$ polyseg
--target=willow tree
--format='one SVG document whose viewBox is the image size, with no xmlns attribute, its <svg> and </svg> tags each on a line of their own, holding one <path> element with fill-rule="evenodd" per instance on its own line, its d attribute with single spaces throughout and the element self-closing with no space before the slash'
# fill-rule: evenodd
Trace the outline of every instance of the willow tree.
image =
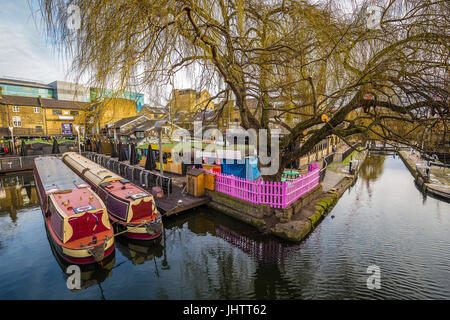
<svg viewBox="0 0 450 320">
<path fill-rule="evenodd" d="M 282 127 L 286 132 L 279 141 L 282 151 L 279 155 L 280 167 L 277 174 L 266 178 L 277 178 L 287 164 L 311 151 L 318 142 L 333 133 L 349 143 L 352 136 L 392 140 L 414 145 L 418 132 L 442 131 L 448 136 L 448 112 L 449 4 L 445 1 L 386 0 L 379 9 L 370 6 L 371 1 L 360 1 L 349 10 L 354 1 L 224 0 L 173 1 L 115 0 L 70 1 L 62 0 L 41 0 L 41 11 L 51 36 L 73 60 L 73 70 L 79 75 L 87 75 L 97 87 L 126 88 L 130 86 L 145 86 L 151 89 L 169 84 L 180 70 L 188 69 L 195 77 L 191 86 L 201 89 L 207 87 L 214 92 L 211 98 L 216 100 L 233 98 L 239 111 L 243 128 L 256 130 Z M 66 26 L 73 18 L 67 9 L 70 4 L 80 7 L 80 28 L 74 31 Z M 249 108 L 246 101 L 251 98 L 257 99 L 257 108 Z M 219 115 L 223 110 L 219 107 L 216 111 Z"/>
</svg>

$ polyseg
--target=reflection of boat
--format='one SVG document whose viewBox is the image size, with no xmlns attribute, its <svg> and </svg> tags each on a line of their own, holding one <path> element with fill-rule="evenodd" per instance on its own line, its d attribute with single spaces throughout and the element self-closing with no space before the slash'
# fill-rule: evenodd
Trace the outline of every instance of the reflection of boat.
<svg viewBox="0 0 450 320">
<path fill-rule="evenodd" d="M 99 285 L 108 278 L 112 276 L 112 270 L 115 263 L 115 256 L 114 251 L 102 261 L 102 265 L 97 264 L 79 265 L 81 273 L 80 276 L 80 289 L 69 289 L 75 291 L 81 290 L 97 284 Z M 57 251 L 49 233 L 47 229 L 46 231 L 48 240 L 53 254 L 57 262 L 66 278 L 70 275 L 67 273 L 68 267 L 72 264 L 63 259 Z"/>
<path fill-rule="evenodd" d="M 55 250 L 67 261 L 71 263 L 82 264 L 100 262 L 114 251 L 114 242 L 113 229 L 110 224 L 105 206 L 99 197 L 58 158 L 51 156 L 49 157 L 40 157 L 35 159 L 34 171 L 43 215 L 47 229 L 55 246 Z"/>
<path fill-rule="evenodd" d="M 124 231 L 126 236 L 133 239 L 150 240 L 157 238 L 161 235 L 162 227 L 162 221 L 161 216 L 156 207 L 153 196 L 129 181 L 82 156 L 76 153 L 68 152 L 63 155 L 63 161 L 92 187 L 106 204 L 110 218 L 117 226 L 120 231 Z"/>
<path fill-rule="evenodd" d="M 137 240 L 121 238 L 119 236 L 116 240 L 116 246 L 119 251 L 128 259 L 135 265 L 137 264 L 141 264 L 156 257 L 161 257 L 163 253 L 163 246 L 158 242 L 152 243 L 150 244 L 147 242 Z"/>
</svg>

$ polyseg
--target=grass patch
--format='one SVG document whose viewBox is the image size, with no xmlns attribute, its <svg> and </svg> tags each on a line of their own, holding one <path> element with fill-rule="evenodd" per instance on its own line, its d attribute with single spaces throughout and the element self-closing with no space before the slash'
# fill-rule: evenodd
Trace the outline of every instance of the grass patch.
<svg viewBox="0 0 450 320">
<path fill-rule="evenodd" d="M 355 149 L 350 155 L 341 162 L 338 164 L 348 164 L 357 151 Z"/>
</svg>

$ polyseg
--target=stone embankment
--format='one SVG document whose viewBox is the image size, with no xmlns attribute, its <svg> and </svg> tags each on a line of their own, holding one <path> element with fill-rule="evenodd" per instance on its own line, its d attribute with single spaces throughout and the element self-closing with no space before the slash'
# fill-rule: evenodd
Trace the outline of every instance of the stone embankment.
<svg viewBox="0 0 450 320">
<path fill-rule="evenodd" d="M 355 183 L 358 172 L 367 154 L 366 150 L 359 155 L 359 160 L 352 171 L 352 174 L 345 174 L 334 171 L 327 171 L 325 179 L 320 186 L 322 190 L 314 198 L 309 204 L 303 206 L 298 214 L 292 217 L 291 221 L 285 222 L 281 221 L 273 226 L 270 230 L 272 234 L 287 240 L 295 242 L 301 242 L 323 219 L 334 207 L 342 195 L 351 185 Z M 338 181 L 331 188 L 329 184 Z"/>
<path fill-rule="evenodd" d="M 206 194 L 211 200 L 207 205 L 237 219 L 252 225 L 262 232 L 273 235 L 294 242 L 301 242 L 322 220 L 331 210 L 345 191 L 354 183 L 358 172 L 368 152 L 364 151 L 359 156 L 359 160 L 352 169 L 352 173 L 339 172 L 331 171 L 326 173 L 325 180 L 317 187 L 291 205 L 284 209 L 279 209 L 271 208 L 267 205 L 256 205 L 224 194 L 219 192 L 207 190 Z"/>
<path fill-rule="evenodd" d="M 430 195 L 446 201 L 450 201 L 450 170 L 447 168 L 430 169 L 431 173 L 429 178 L 424 171 L 426 166 L 423 161 L 417 154 L 413 153 L 412 154 L 406 151 L 399 151 L 398 153 L 403 162 L 413 176 L 418 187 L 424 192 Z"/>
</svg>

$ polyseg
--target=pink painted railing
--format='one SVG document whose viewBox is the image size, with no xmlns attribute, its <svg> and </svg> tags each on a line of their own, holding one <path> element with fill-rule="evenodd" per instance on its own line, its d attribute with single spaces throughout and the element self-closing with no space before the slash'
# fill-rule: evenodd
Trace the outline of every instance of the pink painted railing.
<svg viewBox="0 0 450 320">
<path fill-rule="evenodd" d="M 319 185 L 319 173 L 320 169 L 318 164 L 310 164 L 308 173 L 299 177 L 295 180 L 282 182 L 275 182 L 258 180 L 254 181 L 220 173 L 216 174 L 215 185 L 216 191 L 256 204 L 267 204 L 271 207 L 278 208 L 285 208 L 292 203 Z"/>
</svg>

